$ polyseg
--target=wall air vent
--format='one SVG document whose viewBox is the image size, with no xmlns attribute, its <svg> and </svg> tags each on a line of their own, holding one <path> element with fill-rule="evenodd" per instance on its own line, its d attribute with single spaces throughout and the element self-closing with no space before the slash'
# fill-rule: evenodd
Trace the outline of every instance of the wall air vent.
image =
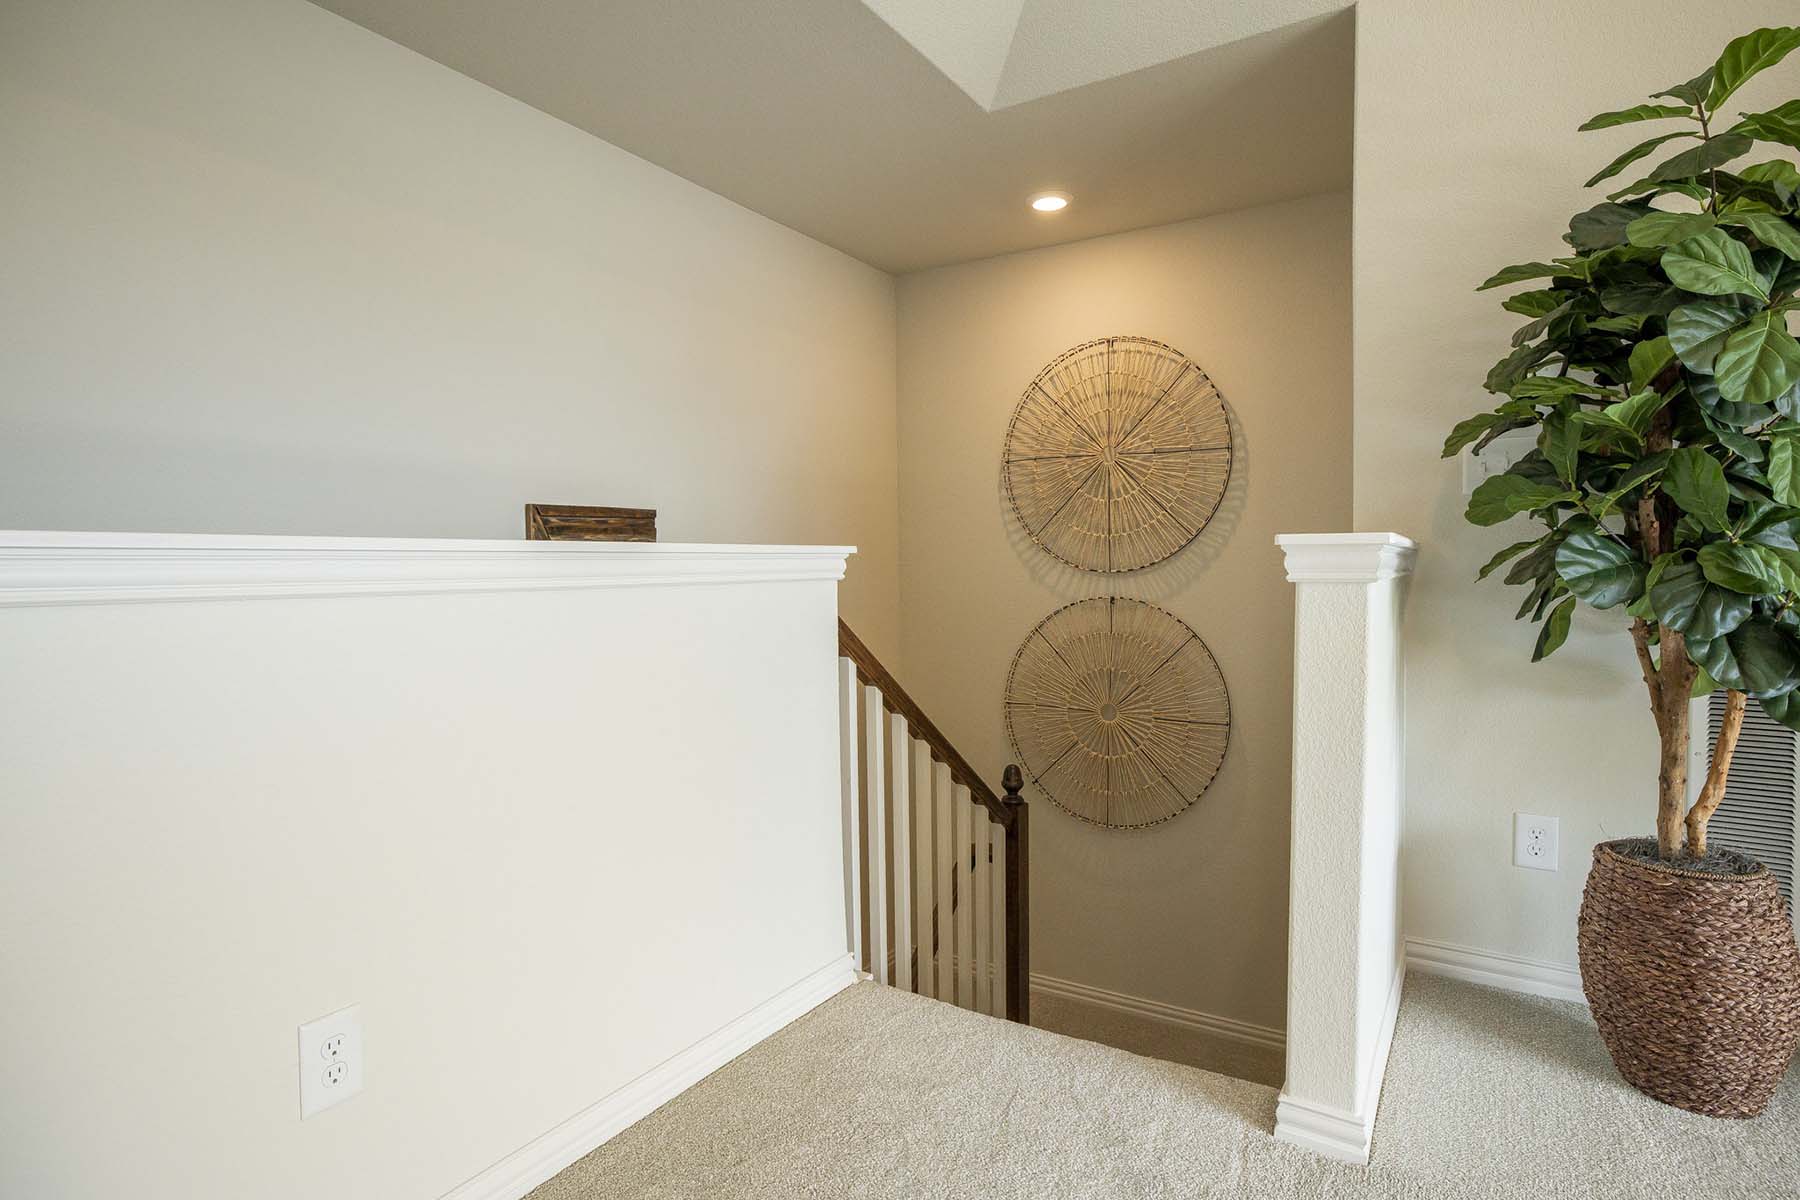
<svg viewBox="0 0 1800 1200">
<path fill-rule="evenodd" d="M 1726 797 L 1708 825 L 1710 843 L 1740 851 L 1766 864 L 1779 878 L 1782 891 L 1792 906 L 1796 859 L 1796 787 L 1800 774 L 1800 735 L 1766 716 L 1754 700 L 1748 704 L 1728 779 Z M 1726 693 L 1719 689 L 1706 700 L 1706 741 L 1696 752 L 1705 764 L 1722 722 Z"/>
</svg>

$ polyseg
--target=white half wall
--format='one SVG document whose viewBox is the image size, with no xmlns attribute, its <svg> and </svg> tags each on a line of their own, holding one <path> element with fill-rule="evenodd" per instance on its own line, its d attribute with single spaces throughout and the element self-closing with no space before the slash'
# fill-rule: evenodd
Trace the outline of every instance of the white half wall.
<svg viewBox="0 0 1800 1200">
<path fill-rule="evenodd" d="M 1393 533 L 1281 534 L 1288 579 L 1295 585 L 1294 702 L 1286 1075 L 1278 1106 L 1275 1136 L 1345 1161 L 1366 1162 L 1404 974 L 1399 902 L 1403 739 L 1401 635 L 1405 588 L 1417 553 L 1413 541 Z"/>
<path fill-rule="evenodd" d="M 0 163 L 0 528 L 519 538 L 527 501 L 655 507 L 664 541 L 858 544 L 861 550 L 844 584 L 844 615 L 887 662 L 898 652 L 895 308 L 892 278 L 302 0 L 8 0 L 0 5 Z"/>
<path fill-rule="evenodd" d="M 852 977 L 846 952 L 835 730 L 836 592 L 842 549 L 0 534 L 0 763 L 0 921 L 7 1017 L 0 1025 L 0 1196 L 55 1200 L 95 1197 L 428 1200 L 481 1176 L 458 1196 L 491 1200 L 622 1124 Z M 303 1122 L 299 1116 L 296 1026 L 350 1004 L 362 1006 L 367 1064 L 365 1092 Z"/>
</svg>

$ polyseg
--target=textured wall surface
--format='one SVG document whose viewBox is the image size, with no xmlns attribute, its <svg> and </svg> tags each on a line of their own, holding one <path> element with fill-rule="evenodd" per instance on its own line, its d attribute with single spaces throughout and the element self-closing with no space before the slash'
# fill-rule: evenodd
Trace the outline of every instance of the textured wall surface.
<svg viewBox="0 0 1800 1200">
<path fill-rule="evenodd" d="M 1033 793 L 1033 968 L 1054 977 L 1268 1026 L 1282 1025 L 1284 1006 L 1293 600 L 1272 537 L 1277 532 L 1340 530 L 1349 520 L 1348 208 L 1338 194 L 903 277 L 900 284 L 903 681 L 954 743 L 995 783 L 1010 754 L 1002 719 L 1002 690 L 1013 652 L 1040 618 L 1074 599 L 1111 593 L 1145 599 L 1177 614 L 1209 644 L 1230 687 L 1234 729 L 1222 769 L 1200 803 L 1161 826 L 1125 832 L 1084 825 Z M 1006 425 L 1022 392 L 1045 364 L 1070 346 L 1111 334 L 1141 335 L 1172 344 L 1210 373 L 1231 408 L 1235 437 L 1232 481 L 1216 517 L 1194 544 L 1162 564 L 1124 576 L 1080 573 L 1055 561 L 1028 540 L 1007 507 L 999 472 Z"/>
<path fill-rule="evenodd" d="M 1622 617 L 1581 610 L 1568 644 L 1541 665 L 1529 662 L 1536 628 L 1511 621 L 1521 593 L 1473 576 L 1494 550 L 1525 535 L 1525 521 L 1482 531 L 1463 523 L 1459 465 L 1437 455 L 1453 422 L 1493 403 L 1480 384 L 1521 320 L 1500 310 L 1496 294 L 1472 290 L 1498 267 L 1560 253 L 1568 216 L 1604 198 L 1580 183 L 1623 149 L 1648 136 L 1643 127 L 1576 133 L 1583 120 L 1700 73 L 1734 35 L 1795 19 L 1792 0 L 1738 0 L 1720 6 L 1653 0 L 1631 6 L 1629 20 L 1597 22 L 1595 7 L 1543 0 L 1498 4 L 1477 0 L 1366 0 L 1358 6 L 1355 226 L 1355 529 L 1405 532 L 1423 543 L 1407 623 L 1405 916 L 1409 935 L 1563 963 L 1575 963 L 1575 916 L 1593 842 L 1650 831 L 1655 812 L 1655 732 Z M 1561 818 L 1561 871 L 1551 874 L 1511 866 L 1511 822 L 1515 810 Z M 1749 84 L 1733 101 L 1754 108 L 1800 94 L 1800 64 L 1793 59 Z"/>
<path fill-rule="evenodd" d="M 853 544 L 861 548 L 843 588 L 844 612 L 880 654 L 897 649 L 894 303 L 891 278 L 300 0 L 13 0 L 0 6 L 0 263 L 0 527 L 456 537 L 519 537 L 527 501 L 656 507 L 664 541 Z"/>
</svg>

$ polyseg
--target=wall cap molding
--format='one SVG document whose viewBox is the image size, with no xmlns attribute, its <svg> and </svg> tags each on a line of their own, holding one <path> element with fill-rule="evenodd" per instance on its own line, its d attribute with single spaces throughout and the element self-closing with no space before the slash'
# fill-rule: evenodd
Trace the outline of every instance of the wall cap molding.
<svg viewBox="0 0 1800 1200">
<path fill-rule="evenodd" d="M 1292 582 L 1374 583 L 1410 574 L 1413 570 L 1417 553 L 1417 542 L 1393 531 L 1365 533 L 1277 534 L 1274 543 L 1284 551 L 1287 579 Z"/>
<path fill-rule="evenodd" d="M 1579 969 L 1568 965 L 1426 939 L 1407 938 L 1405 945 L 1407 969 L 1516 992 L 1586 1005 Z"/>
<path fill-rule="evenodd" d="M 303 537 L 171 534 L 0 531 L 0 607 L 270 598 L 325 597 L 842 580 L 850 547 Z"/>
<path fill-rule="evenodd" d="M 813 971 L 758 1006 L 446 1193 L 440 1200 L 519 1200 L 544 1182 L 734 1058 L 858 980 L 853 959 L 846 954 Z"/>
</svg>

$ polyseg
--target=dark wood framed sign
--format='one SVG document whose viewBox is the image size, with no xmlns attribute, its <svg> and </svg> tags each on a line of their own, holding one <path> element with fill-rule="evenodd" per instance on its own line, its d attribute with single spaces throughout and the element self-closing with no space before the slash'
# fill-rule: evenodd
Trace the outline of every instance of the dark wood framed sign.
<svg viewBox="0 0 1800 1200">
<path fill-rule="evenodd" d="M 540 504 L 531 503 L 525 506 L 526 534 L 527 540 L 572 540 L 652 542 L 657 541 L 656 510 L 618 507 Z"/>
</svg>

